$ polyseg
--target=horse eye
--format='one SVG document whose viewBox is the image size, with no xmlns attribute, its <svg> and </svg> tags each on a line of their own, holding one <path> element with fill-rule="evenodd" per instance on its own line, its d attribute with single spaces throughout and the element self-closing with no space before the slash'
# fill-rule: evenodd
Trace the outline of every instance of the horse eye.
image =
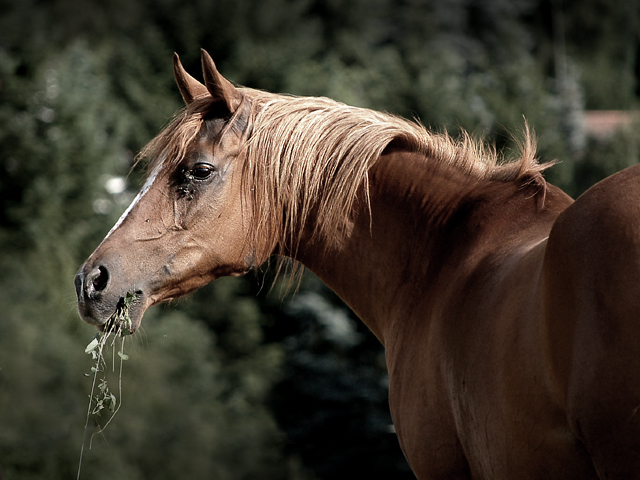
<svg viewBox="0 0 640 480">
<path fill-rule="evenodd" d="M 213 166 L 208 164 L 201 163 L 196 165 L 190 170 L 190 174 L 196 179 L 203 180 L 208 178 L 215 172 L 215 168 Z"/>
</svg>

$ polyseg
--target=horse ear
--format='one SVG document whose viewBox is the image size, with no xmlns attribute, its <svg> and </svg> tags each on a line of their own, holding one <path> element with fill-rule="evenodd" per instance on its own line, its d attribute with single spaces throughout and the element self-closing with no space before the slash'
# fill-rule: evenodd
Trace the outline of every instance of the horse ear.
<svg viewBox="0 0 640 480">
<path fill-rule="evenodd" d="M 202 58 L 203 74 L 206 88 L 215 101 L 219 101 L 224 103 L 229 112 L 233 113 L 240 105 L 242 101 L 242 95 L 231 83 L 218 72 L 214 63 L 210 55 L 203 49 L 201 50 Z"/>
<path fill-rule="evenodd" d="M 174 53 L 173 59 L 174 73 L 175 79 L 186 105 L 192 104 L 195 98 L 205 95 L 209 92 L 206 87 L 186 72 L 180 61 L 178 54 Z"/>
</svg>

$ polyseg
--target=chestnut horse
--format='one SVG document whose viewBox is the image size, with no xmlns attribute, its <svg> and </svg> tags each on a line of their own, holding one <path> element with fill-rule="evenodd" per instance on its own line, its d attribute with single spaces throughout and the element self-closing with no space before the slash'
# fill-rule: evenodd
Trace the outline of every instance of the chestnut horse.
<svg viewBox="0 0 640 480">
<path fill-rule="evenodd" d="M 301 98 L 236 87 L 219 74 L 209 55 L 203 51 L 204 85 L 189 75 L 174 55 L 175 77 L 187 108 L 141 152 L 150 159 L 148 178 L 138 196 L 82 267 L 75 280 L 80 316 L 102 329 L 128 292 L 138 296 L 130 311 L 134 331 L 149 306 L 181 296 L 223 275 L 244 275 L 274 254 L 291 258 L 313 271 L 351 307 L 384 345 L 390 380 L 390 407 L 401 447 L 418 479 L 555 479 L 640 478 L 640 293 L 635 290 L 640 284 L 640 168 L 630 168 L 603 181 L 575 201 L 543 179 L 532 136 L 526 130 L 519 160 L 499 163 L 496 153 L 463 136 L 461 140 L 430 133 L 414 122 L 320 98 Z"/>
</svg>

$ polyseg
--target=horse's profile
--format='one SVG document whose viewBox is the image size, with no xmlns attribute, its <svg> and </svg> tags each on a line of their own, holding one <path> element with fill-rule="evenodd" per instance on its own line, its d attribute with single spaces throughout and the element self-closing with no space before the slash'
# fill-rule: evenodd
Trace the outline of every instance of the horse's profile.
<svg viewBox="0 0 640 480">
<path fill-rule="evenodd" d="M 219 74 L 207 52 L 203 52 L 204 85 L 189 75 L 174 56 L 175 76 L 187 108 L 142 151 L 150 160 L 148 179 L 135 200 L 83 266 L 75 279 L 80 316 L 87 322 L 103 328 L 128 292 L 137 294 L 129 313 L 136 330 L 148 306 L 181 296 L 223 275 L 242 275 L 275 254 L 292 258 L 314 272 L 351 307 L 384 345 L 390 379 L 390 407 L 401 446 L 418 479 L 538 479 L 640 478 L 640 291 L 640 168 L 630 168 L 603 181 L 575 201 L 543 179 L 532 136 L 526 131 L 519 160 L 501 164 L 496 154 L 467 137 L 457 140 L 427 132 L 423 127 L 396 117 L 317 98 L 301 98 L 236 87 Z"/>
</svg>

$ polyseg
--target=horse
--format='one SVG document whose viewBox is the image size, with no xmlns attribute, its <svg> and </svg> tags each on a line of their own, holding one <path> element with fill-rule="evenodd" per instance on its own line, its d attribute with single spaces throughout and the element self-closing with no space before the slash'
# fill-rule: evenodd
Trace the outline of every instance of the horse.
<svg viewBox="0 0 640 480">
<path fill-rule="evenodd" d="M 508 162 L 480 140 L 430 132 L 417 122 L 320 98 L 304 98 L 237 87 L 220 74 L 209 54 L 202 49 L 203 84 L 187 73 L 174 53 L 174 75 L 186 106 L 140 154 L 149 160 L 148 175 L 139 194 L 74 277 L 82 320 L 104 330 L 127 295 L 136 295 L 129 309 L 132 331 L 138 330 L 146 308 L 184 295 L 219 277 L 243 275 L 275 256 L 312 271 L 346 303 L 384 345 L 389 375 L 389 406 L 401 447 L 417 479 L 569 479 L 640 478 L 640 294 L 640 167 L 631 167 L 598 183 L 575 201 L 543 178 L 544 164 L 537 160 L 534 134 L 525 126 L 518 156 Z"/>
</svg>

